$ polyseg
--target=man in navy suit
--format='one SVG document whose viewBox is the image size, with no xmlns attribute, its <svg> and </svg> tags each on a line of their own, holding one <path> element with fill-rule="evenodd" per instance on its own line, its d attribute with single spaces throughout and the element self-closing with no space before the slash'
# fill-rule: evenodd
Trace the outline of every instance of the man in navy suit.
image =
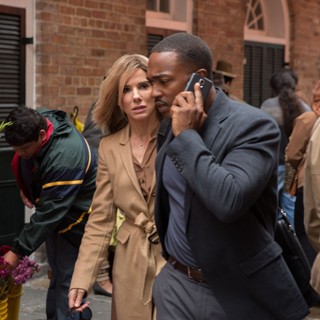
<svg viewBox="0 0 320 320">
<path fill-rule="evenodd" d="M 274 240 L 277 212 L 277 175 L 279 132 L 273 120 L 263 112 L 251 106 L 231 100 L 220 89 L 212 87 L 207 98 L 203 100 L 199 82 L 194 87 L 194 92 L 183 90 L 193 72 L 211 79 L 212 69 L 212 53 L 207 44 L 198 37 L 185 33 L 178 33 L 165 38 L 153 48 L 149 60 L 148 77 L 153 85 L 153 94 L 159 111 L 166 117 L 170 117 L 169 126 L 165 119 L 158 136 L 161 146 L 157 157 L 156 168 L 157 175 L 156 224 L 167 263 L 156 279 L 153 290 L 158 320 L 181 319 L 277 320 L 301 320 L 308 314 L 309 310 L 281 254 L 282 250 Z"/>
</svg>

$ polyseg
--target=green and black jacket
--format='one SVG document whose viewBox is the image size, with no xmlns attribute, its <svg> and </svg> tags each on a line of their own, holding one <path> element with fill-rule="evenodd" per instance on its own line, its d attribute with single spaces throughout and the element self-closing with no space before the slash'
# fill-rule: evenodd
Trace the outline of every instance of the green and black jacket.
<svg viewBox="0 0 320 320">
<path fill-rule="evenodd" d="M 23 160 L 16 153 L 11 164 L 20 188 L 35 206 L 35 211 L 30 218 L 30 222 L 25 225 L 20 234 L 14 241 L 12 251 L 21 255 L 29 255 L 37 249 L 47 238 L 53 232 L 57 232 L 63 235 L 76 246 L 80 245 L 85 224 L 91 211 L 91 203 L 95 187 L 97 160 L 86 141 L 70 122 L 65 112 L 54 110 L 39 111 L 47 120 L 48 125 L 46 142 L 31 160 Z"/>
</svg>

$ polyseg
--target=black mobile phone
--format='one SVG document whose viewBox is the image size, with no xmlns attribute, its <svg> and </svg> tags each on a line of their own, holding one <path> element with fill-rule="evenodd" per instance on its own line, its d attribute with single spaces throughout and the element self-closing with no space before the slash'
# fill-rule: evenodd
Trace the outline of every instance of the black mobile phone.
<svg viewBox="0 0 320 320">
<path fill-rule="evenodd" d="M 194 84 L 198 82 L 199 82 L 200 86 L 202 92 L 203 100 L 205 100 L 213 84 L 213 82 L 209 79 L 205 77 L 201 77 L 199 74 L 195 73 L 193 73 L 190 78 L 184 90 L 185 91 L 190 91 L 194 92 Z"/>
</svg>

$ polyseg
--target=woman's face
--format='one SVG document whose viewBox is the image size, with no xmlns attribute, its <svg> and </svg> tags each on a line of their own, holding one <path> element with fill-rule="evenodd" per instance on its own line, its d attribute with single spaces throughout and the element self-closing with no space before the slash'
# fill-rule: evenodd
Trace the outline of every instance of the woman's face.
<svg viewBox="0 0 320 320">
<path fill-rule="evenodd" d="M 125 114 L 127 115 L 129 121 L 132 120 L 142 120 L 147 119 L 156 112 L 154 99 L 151 95 L 152 89 L 151 85 L 147 78 L 146 72 L 141 69 L 137 69 L 129 79 L 124 87 L 123 91 L 122 102 L 120 106 Z"/>
</svg>

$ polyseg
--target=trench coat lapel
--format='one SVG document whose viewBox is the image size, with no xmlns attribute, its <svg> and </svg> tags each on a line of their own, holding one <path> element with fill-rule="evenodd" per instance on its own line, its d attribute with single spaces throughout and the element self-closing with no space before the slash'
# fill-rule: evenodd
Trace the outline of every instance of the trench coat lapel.
<svg viewBox="0 0 320 320">
<path fill-rule="evenodd" d="M 130 129 L 128 124 L 127 127 L 121 133 L 121 135 L 119 141 L 119 148 L 120 154 L 123 164 L 124 167 L 134 187 L 144 200 L 141 190 L 136 174 L 134 167 L 131 146 L 129 133 Z"/>
</svg>

